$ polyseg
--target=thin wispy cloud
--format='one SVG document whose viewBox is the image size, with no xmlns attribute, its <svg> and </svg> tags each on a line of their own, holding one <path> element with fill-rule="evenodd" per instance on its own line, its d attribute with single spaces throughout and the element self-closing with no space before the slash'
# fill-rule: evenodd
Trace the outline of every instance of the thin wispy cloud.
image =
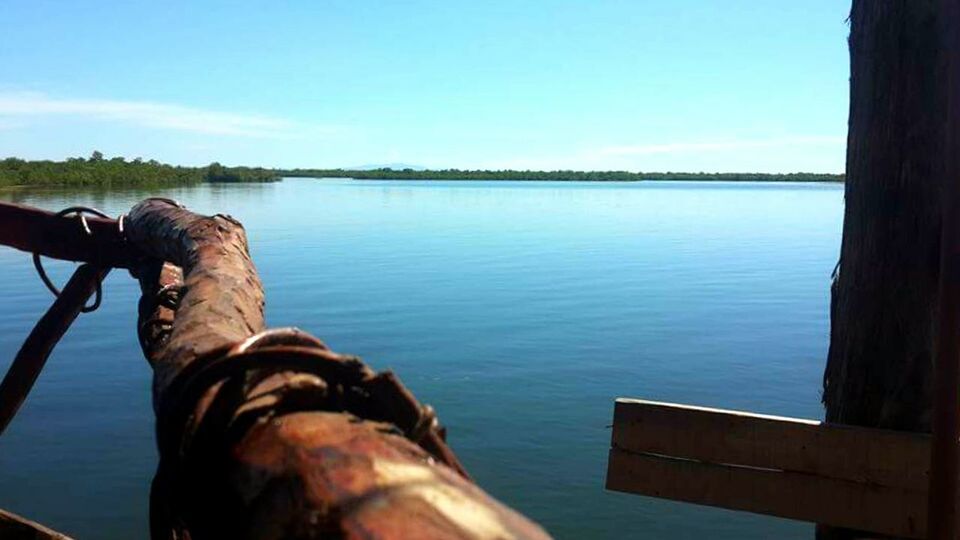
<svg viewBox="0 0 960 540">
<path fill-rule="evenodd" d="M 0 92 L 0 125 L 16 125 L 14 118 L 53 116 L 75 117 L 99 121 L 125 123 L 150 128 L 223 136 L 266 138 L 286 138 L 295 136 L 304 127 L 286 119 L 254 114 L 242 114 L 210 110 L 174 104 L 140 101 L 56 98 L 42 93 L 26 92 Z"/>
<path fill-rule="evenodd" d="M 748 140 L 651 144 L 612 146 L 601 148 L 596 153 L 607 156 L 628 156 L 658 154 L 690 152 L 707 152 L 772 148 L 778 148 L 794 146 L 821 145 L 838 145 L 846 143 L 846 138 L 842 136 L 799 136 L 795 137 Z"/>
<path fill-rule="evenodd" d="M 12 130 L 21 128 L 25 125 L 23 122 L 6 119 L 0 117 L 0 131 Z"/>
</svg>

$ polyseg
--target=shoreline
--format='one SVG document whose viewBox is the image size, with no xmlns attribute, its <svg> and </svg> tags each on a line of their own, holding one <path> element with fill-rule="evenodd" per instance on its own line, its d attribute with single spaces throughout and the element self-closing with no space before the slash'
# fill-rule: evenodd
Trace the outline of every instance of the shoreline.
<svg viewBox="0 0 960 540">
<path fill-rule="evenodd" d="M 645 179 L 611 180 L 519 179 L 433 178 L 372 178 L 337 176 L 284 176 L 277 180 L 243 183 L 278 183 L 286 179 L 319 180 L 335 180 L 389 182 L 472 182 L 499 183 L 559 183 L 620 184 L 659 183 L 752 184 L 812 184 L 843 185 L 845 180 L 783 179 L 746 179 L 742 180 L 716 179 L 667 178 Z M 141 184 L 133 183 L 111 184 L 92 184 L 86 185 L 42 183 L 34 184 L 0 185 L 0 193 L 7 192 L 42 190 L 59 191 L 63 190 L 90 191 L 136 190 L 199 186 L 205 184 L 229 184 L 229 182 L 201 182 L 194 184 Z"/>
<path fill-rule="evenodd" d="M 303 177 L 318 178 L 342 178 L 358 180 L 378 180 L 391 181 L 406 180 L 429 181 L 507 181 L 530 182 L 543 181 L 614 182 L 681 181 L 767 182 L 819 182 L 844 183 L 846 174 L 800 172 L 796 173 L 753 173 L 747 172 L 733 173 L 649 172 L 608 171 L 556 171 L 504 170 L 470 170 L 448 169 L 441 170 L 385 169 L 364 170 L 328 169 L 276 169 L 277 174 L 289 178 Z"/>
<path fill-rule="evenodd" d="M 846 180 L 794 179 L 781 178 L 771 179 L 723 179 L 666 178 L 644 179 L 604 180 L 577 179 L 573 180 L 563 179 L 506 179 L 452 178 L 377 178 L 334 176 L 287 176 L 283 178 L 299 179 L 353 180 L 392 182 L 403 181 L 440 182 L 511 182 L 534 183 L 540 182 L 545 183 L 549 182 L 556 183 L 624 183 L 663 182 L 716 183 L 790 183 L 815 184 L 844 184 Z"/>
</svg>

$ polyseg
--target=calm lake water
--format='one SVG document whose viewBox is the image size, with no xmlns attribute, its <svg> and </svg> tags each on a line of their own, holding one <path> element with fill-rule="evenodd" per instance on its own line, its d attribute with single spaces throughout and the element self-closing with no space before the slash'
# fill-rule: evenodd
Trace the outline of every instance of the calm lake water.
<svg viewBox="0 0 960 540">
<path fill-rule="evenodd" d="M 245 224 L 267 294 L 268 325 L 296 325 L 318 336 L 338 351 L 359 354 L 377 369 L 393 368 L 423 402 L 434 404 L 449 430 L 451 444 L 483 488 L 543 524 L 557 538 L 811 538 L 813 525 L 608 492 L 603 487 L 614 397 L 625 396 L 820 419 L 820 384 L 828 340 L 828 286 L 839 248 L 843 201 L 841 185 L 712 183 L 554 183 L 371 181 L 292 179 L 277 184 L 203 186 L 156 191 L 0 191 L 0 198 L 52 209 L 84 203 L 118 215 L 147 195 L 176 197 L 195 211 L 231 213 Z M 82 538 L 146 538 L 149 483 L 156 463 L 148 368 L 135 338 L 136 283 L 123 271 L 114 271 L 107 280 L 102 308 L 81 317 L 54 353 L 23 409 L 0 440 L 0 506 Z M 25 254 L 0 247 L 0 368 L 5 370 L 22 341 L 51 300 Z M 73 265 L 50 262 L 51 273 L 63 282 Z"/>
</svg>

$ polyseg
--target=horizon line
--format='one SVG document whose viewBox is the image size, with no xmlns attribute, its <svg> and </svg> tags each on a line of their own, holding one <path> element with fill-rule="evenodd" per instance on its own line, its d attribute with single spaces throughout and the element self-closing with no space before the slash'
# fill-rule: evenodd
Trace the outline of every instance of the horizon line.
<svg viewBox="0 0 960 540">
<path fill-rule="evenodd" d="M 165 162 L 153 158 L 117 156 L 108 157 L 104 156 L 103 161 L 120 158 L 129 163 L 138 160 L 145 162 L 153 161 L 165 165 L 188 168 L 204 168 L 216 162 L 228 168 L 250 168 L 277 171 L 319 171 L 368 172 L 381 171 L 425 173 L 436 172 L 480 172 L 503 173 L 511 172 L 526 173 L 622 173 L 635 175 L 652 174 L 715 175 L 763 175 L 767 176 L 812 175 L 844 176 L 846 171 L 836 172 L 795 171 L 785 172 L 763 172 L 742 170 L 736 171 L 692 171 L 670 170 L 663 171 L 649 170 L 636 171 L 623 169 L 525 169 L 503 168 L 462 168 L 452 167 L 437 168 L 423 167 L 398 169 L 389 167 L 364 169 L 341 167 L 289 167 L 241 164 L 237 165 L 228 165 L 215 160 L 205 164 L 195 165 Z M 42 162 L 65 163 L 71 160 L 89 160 L 89 158 L 80 156 L 65 157 L 61 159 L 29 159 L 16 156 L 0 156 L 0 161 L 12 159 L 28 162 Z"/>
</svg>

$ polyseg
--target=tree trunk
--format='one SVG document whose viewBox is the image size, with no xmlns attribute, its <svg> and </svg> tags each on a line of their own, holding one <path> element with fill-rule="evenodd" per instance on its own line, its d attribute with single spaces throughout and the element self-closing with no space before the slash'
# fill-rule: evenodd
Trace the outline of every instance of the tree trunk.
<svg viewBox="0 0 960 540">
<path fill-rule="evenodd" d="M 938 172 L 944 137 L 945 82 L 939 74 L 938 9 L 935 0 L 854 0 L 851 15 L 850 53 L 851 63 L 849 132 L 846 167 L 845 212 L 840 260 L 832 288 L 830 345 L 823 383 L 827 420 L 831 422 L 914 431 L 930 431 L 931 412 L 931 379 L 937 324 L 942 179 Z M 819 538 L 850 538 L 857 533 L 818 528 Z"/>
</svg>

